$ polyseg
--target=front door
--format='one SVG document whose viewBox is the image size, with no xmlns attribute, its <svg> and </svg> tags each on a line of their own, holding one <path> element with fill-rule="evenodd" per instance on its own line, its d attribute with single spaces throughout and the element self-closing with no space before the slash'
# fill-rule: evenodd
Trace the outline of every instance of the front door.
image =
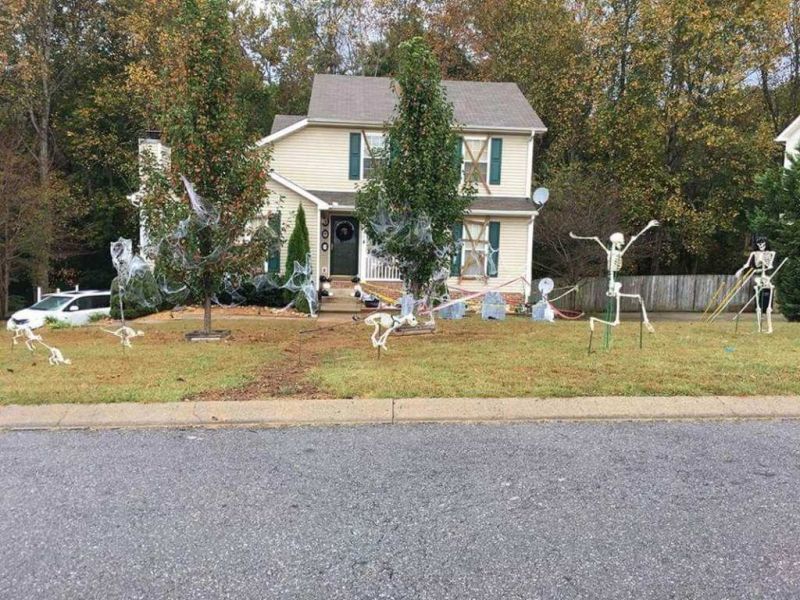
<svg viewBox="0 0 800 600">
<path fill-rule="evenodd" d="M 353 276 L 358 274 L 358 261 L 359 239 L 358 222 L 356 218 L 345 216 L 332 216 L 331 221 L 332 237 L 330 267 L 331 275 L 349 275 Z"/>
</svg>

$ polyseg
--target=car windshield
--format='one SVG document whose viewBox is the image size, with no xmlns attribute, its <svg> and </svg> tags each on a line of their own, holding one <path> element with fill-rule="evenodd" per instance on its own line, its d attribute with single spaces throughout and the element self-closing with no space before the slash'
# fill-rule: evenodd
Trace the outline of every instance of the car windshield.
<svg viewBox="0 0 800 600">
<path fill-rule="evenodd" d="M 74 298 L 68 296 L 64 296 L 52 295 L 54 296 L 49 296 L 43 299 L 29 308 L 32 310 L 51 311 L 61 309 Z"/>
</svg>

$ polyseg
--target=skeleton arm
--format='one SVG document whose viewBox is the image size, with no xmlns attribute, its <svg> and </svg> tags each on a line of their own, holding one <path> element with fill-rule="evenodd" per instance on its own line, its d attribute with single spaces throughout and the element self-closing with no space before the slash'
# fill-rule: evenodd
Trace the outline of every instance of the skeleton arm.
<svg viewBox="0 0 800 600">
<path fill-rule="evenodd" d="M 635 235 L 631 237 L 626 246 L 621 250 L 622 256 L 636 240 L 648 230 L 653 227 L 659 226 L 661 224 L 656 220 L 651 220 L 640 232 Z"/>
<path fill-rule="evenodd" d="M 735 274 L 735 279 L 739 279 L 743 274 L 750 266 L 753 261 L 756 252 L 751 252 L 748 257 L 747 261 L 745 263 Z"/>
<path fill-rule="evenodd" d="M 569 236 L 573 239 L 580 240 L 588 240 L 597 242 L 608 256 L 609 251 L 605 245 L 598 237 L 594 236 L 579 236 L 573 233 L 574 232 L 569 232 Z"/>
</svg>

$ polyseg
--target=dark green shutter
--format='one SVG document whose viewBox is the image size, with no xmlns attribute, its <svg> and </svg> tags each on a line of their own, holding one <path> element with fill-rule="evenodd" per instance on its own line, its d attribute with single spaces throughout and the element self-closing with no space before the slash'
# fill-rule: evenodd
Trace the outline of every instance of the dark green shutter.
<svg viewBox="0 0 800 600">
<path fill-rule="evenodd" d="M 489 243 L 492 253 L 492 264 L 489 265 L 489 271 L 488 273 L 489 277 L 497 277 L 499 269 L 500 228 L 500 222 L 489 222 Z"/>
<path fill-rule="evenodd" d="M 349 180 L 360 180 L 361 158 L 361 133 L 350 132 L 349 159 Z"/>
<path fill-rule="evenodd" d="M 501 182 L 502 147 L 503 138 L 491 138 L 491 160 L 489 182 L 490 184 L 499 185 Z"/>
<path fill-rule="evenodd" d="M 273 273 L 279 273 L 281 269 L 281 242 L 280 238 L 281 230 L 281 219 L 280 212 L 269 215 L 268 224 L 277 237 L 277 239 L 269 252 L 268 265 L 268 272 Z"/>
<path fill-rule="evenodd" d="M 455 248 L 451 261 L 450 276 L 459 276 L 461 271 L 461 244 L 463 229 L 463 225 L 460 221 L 452 226 L 452 232 Z"/>
</svg>

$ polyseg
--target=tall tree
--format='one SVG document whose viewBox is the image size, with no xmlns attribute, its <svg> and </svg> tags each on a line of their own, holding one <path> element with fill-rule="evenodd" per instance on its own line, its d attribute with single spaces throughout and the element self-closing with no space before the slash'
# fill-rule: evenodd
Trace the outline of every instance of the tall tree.
<svg viewBox="0 0 800 600">
<path fill-rule="evenodd" d="M 172 148 L 171 175 L 168 182 L 152 171 L 146 181 L 148 192 L 144 200 L 145 217 L 154 239 L 174 239 L 179 219 L 191 216 L 178 237 L 178 244 L 164 244 L 162 268 L 191 288 L 205 306 L 204 331 L 211 332 L 211 300 L 225 276 L 232 277 L 248 273 L 264 260 L 269 242 L 268 228 L 261 227 L 254 231 L 249 227 L 258 218 L 263 202 L 267 176 L 266 156 L 252 147 L 236 92 L 242 73 L 242 52 L 232 30 L 228 0 L 180 0 L 180 5 L 164 36 L 162 54 L 165 66 L 163 93 L 168 95 L 159 104 L 169 107 L 162 116 L 165 141 Z M 185 175 L 202 199 L 193 201 L 194 217 L 186 203 L 176 203 L 176 197 L 187 197 L 179 178 Z"/>
<path fill-rule="evenodd" d="M 359 190 L 356 211 L 370 238 L 397 267 L 408 291 L 418 299 L 430 294 L 434 275 L 450 263 L 450 254 L 441 250 L 452 249 L 452 231 L 454 223 L 460 223 L 474 193 L 472 187 L 461 190 L 461 164 L 456 159 L 456 148 L 461 142 L 454 128 L 453 107 L 448 101 L 440 77 L 440 65 L 422 38 L 414 38 L 401 45 L 399 73 L 393 86 L 398 98 L 394 114 L 388 127 L 386 149 L 379 159 L 376 175 Z"/>
<path fill-rule="evenodd" d="M 7 0 L 0 5 L 0 53 L 4 54 L 12 75 L 7 83 L 16 101 L 22 106 L 32 133 L 32 153 L 37 162 L 39 189 L 37 195 L 40 219 L 37 225 L 40 240 L 33 258 L 33 270 L 36 283 L 48 288 L 55 227 L 51 205 L 54 197 L 53 180 L 54 147 L 52 116 L 59 96 L 71 80 L 83 54 L 92 46 L 96 33 L 92 16 L 97 7 L 93 0 Z"/>
</svg>

